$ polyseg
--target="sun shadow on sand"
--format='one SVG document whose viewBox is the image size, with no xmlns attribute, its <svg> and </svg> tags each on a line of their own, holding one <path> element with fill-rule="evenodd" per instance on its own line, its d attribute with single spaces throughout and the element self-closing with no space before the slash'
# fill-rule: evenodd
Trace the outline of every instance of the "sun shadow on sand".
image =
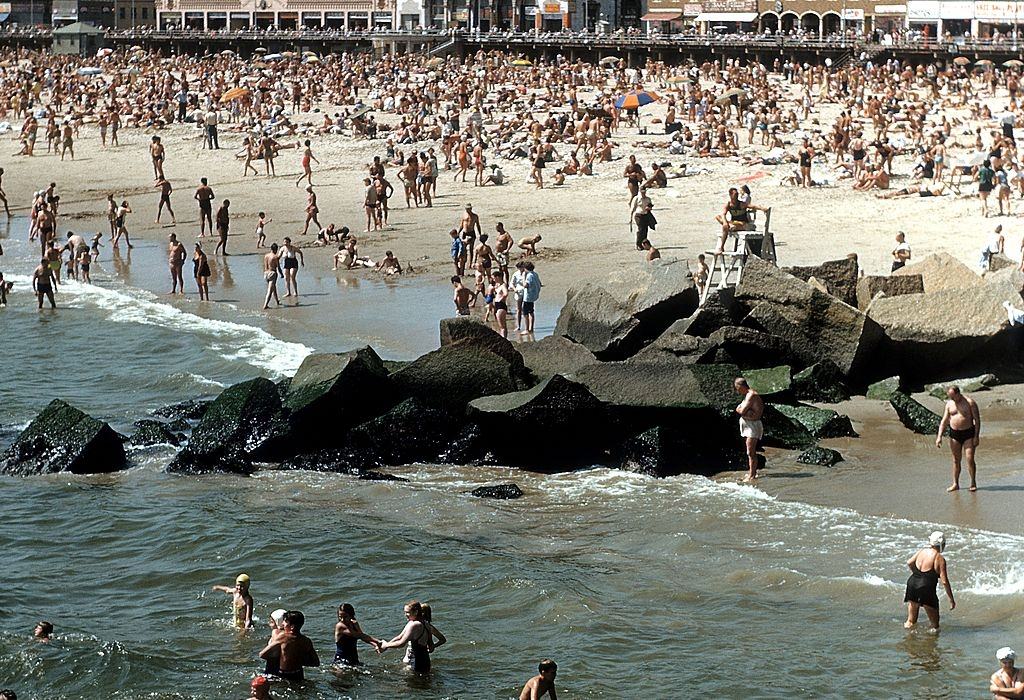
<svg viewBox="0 0 1024 700">
<path fill-rule="evenodd" d="M 1024 485 L 1004 485 L 1000 486 L 984 486 L 978 487 L 977 491 L 1004 491 L 1009 492 L 1024 491 Z"/>
</svg>

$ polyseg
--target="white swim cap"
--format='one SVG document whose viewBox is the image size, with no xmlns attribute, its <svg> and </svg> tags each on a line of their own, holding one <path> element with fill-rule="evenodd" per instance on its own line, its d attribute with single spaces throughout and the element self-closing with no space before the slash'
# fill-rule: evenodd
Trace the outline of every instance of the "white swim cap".
<svg viewBox="0 0 1024 700">
<path fill-rule="evenodd" d="M 271 618 L 277 626 L 281 626 L 283 623 L 285 615 L 287 611 L 284 609 L 278 609 L 273 611 L 270 616 Z"/>
<path fill-rule="evenodd" d="M 939 531 L 934 531 L 929 537 L 928 542 L 931 547 L 938 547 L 940 551 L 944 550 L 946 542 L 943 532 Z"/>
<path fill-rule="evenodd" d="M 1008 647 L 1002 647 L 996 652 L 996 656 L 997 660 L 1001 661 L 1008 660 L 1015 660 L 1016 656 L 1015 652 L 1012 648 Z"/>
</svg>

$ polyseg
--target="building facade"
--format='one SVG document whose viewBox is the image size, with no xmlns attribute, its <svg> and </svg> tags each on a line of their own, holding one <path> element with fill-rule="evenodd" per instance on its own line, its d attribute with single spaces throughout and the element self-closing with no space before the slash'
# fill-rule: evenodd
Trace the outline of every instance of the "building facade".
<svg viewBox="0 0 1024 700">
<path fill-rule="evenodd" d="M 187 27 L 212 30 L 279 27 L 283 29 L 308 28 L 361 29 L 391 29 L 395 27 L 395 0 L 158 0 L 156 7 L 157 24 L 162 29 Z"/>
</svg>

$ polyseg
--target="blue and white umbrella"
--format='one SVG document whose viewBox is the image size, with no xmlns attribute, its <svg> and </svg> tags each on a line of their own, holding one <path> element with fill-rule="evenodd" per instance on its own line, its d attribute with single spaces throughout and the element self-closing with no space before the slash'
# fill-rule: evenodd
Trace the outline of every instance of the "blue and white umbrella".
<svg viewBox="0 0 1024 700">
<path fill-rule="evenodd" d="M 77 74 L 81 76 L 92 76 L 99 75 L 103 73 L 102 69 L 98 67 L 94 67 L 86 66 L 78 69 Z"/>
</svg>

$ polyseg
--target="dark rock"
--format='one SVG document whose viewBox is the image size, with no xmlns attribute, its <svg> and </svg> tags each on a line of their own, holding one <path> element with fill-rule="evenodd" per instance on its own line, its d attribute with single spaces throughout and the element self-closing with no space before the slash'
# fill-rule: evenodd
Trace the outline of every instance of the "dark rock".
<svg viewBox="0 0 1024 700">
<path fill-rule="evenodd" d="M 581 465 L 589 465 L 605 445 L 595 434 L 605 423 L 604 405 L 582 384 L 557 374 L 530 389 L 476 399 L 469 404 L 468 416 L 482 428 L 485 437 L 500 460 L 510 465 L 551 468 L 570 468 Z M 536 450 L 524 450 L 521 441 L 504 439 L 508 436 L 529 436 L 529 441 L 544 448 Z"/>
<path fill-rule="evenodd" d="M 792 377 L 792 389 L 794 396 L 798 399 L 823 403 L 835 403 L 849 399 L 850 394 L 839 368 L 831 360 L 824 360 L 810 366 Z"/>
<path fill-rule="evenodd" d="M 797 458 L 797 463 L 830 467 L 843 460 L 842 456 L 837 450 L 816 446 L 803 451 Z"/>
<path fill-rule="evenodd" d="M 682 368 L 667 364 L 646 364 L 635 362 L 606 362 L 582 368 L 571 377 L 582 383 L 600 400 L 611 405 L 620 406 L 671 408 L 722 408 L 724 389 L 710 397 L 705 394 L 695 366 Z M 701 376 L 706 377 L 709 386 L 714 384 L 714 365 L 708 365 Z M 730 378 L 729 392 L 733 392 Z"/>
<path fill-rule="evenodd" d="M 471 495 L 481 498 L 497 499 L 508 500 L 521 498 L 525 493 L 514 483 L 477 487 L 471 491 Z"/>
<path fill-rule="evenodd" d="M 185 419 L 179 418 L 177 419 L 165 424 L 172 431 L 176 433 L 185 433 L 191 431 L 192 425 Z"/>
<path fill-rule="evenodd" d="M 895 392 L 900 391 L 903 382 L 899 376 L 892 376 L 874 383 L 868 386 L 866 393 L 866 398 L 876 400 L 888 401 Z"/>
<path fill-rule="evenodd" d="M 198 420 L 202 418 L 212 402 L 210 399 L 195 399 L 172 404 L 159 408 L 154 411 L 155 415 L 173 420 L 177 419 Z"/>
<path fill-rule="evenodd" d="M 449 414 L 412 397 L 403 401 L 384 414 L 354 428 L 349 435 L 349 445 L 353 450 L 374 455 L 375 462 L 391 465 L 437 461 L 463 423 Z"/>
<path fill-rule="evenodd" d="M 720 328 L 727 326 L 734 326 L 743 318 L 734 299 L 734 289 L 730 287 L 720 289 L 714 289 L 710 291 L 704 303 L 689 316 L 672 325 L 678 332 L 697 337 L 706 337 Z"/>
<path fill-rule="evenodd" d="M 464 344 L 474 347 L 485 349 L 506 360 L 516 373 L 523 373 L 524 361 L 522 355 L 510 341 L 474 317 L 463 316 L 442 319 L 439 325 L 440 343 L 441 347 Z"/>
<path fill-rule="evenodd" d="M 887 297 L 925 293 L 921 274 L 907 274 L 905 275 L 889 275 L 881 276 L 871 275 L 860 278 L 857 284 L 857 295 L 856 306 L 862 311 L 866 311 L 872 300 L 880 293 Z"/>
<path fill-rule="evenodd" d="M 661 335 L 630 358 L 627 362 L 638 363 L 670 363 L 693 364 L 701 359 L 710 346 L 708 340 L 689 334 L 686 329 L 689 325 L 689 321 L 685 319 L 673 323 Z"/>
<path fill-rule="evenodd" d="M 108 473 L 124 469 L 127 465 L 122 437 L 107 424 L 94 418 L 61 400 L 55 399 L 23 430 L 14 442 L 0 457 L 0 473 L 18 476 L 27 476 L 47 473 L 68 472 L 79 474 Z"/>
<path fill-rule="evenodd" d="M 833 361 L 844 375 L 858 379 L 876 369 L 871 366 L 872 355 L 883 335 L 881 328 L 857 309 L 815 289 L 756 257 L 747 261 L 742 279 L 736 290 L 736 299 L 750 308 L 750 313 L 744 320 L 744 325 L 758 328 L 787 341 L 796 357 L 804 364 L 809 365 L 826 359 Z"/>
<path fill-rule="evenodd" d="M 520 356 L 519 363 L 513 362 L 484 348 L 465 343 L 446 346 L 422 356 L 404 368 L 389 376 L 402 398 L 414 397 L 424 402 L 452 412 L 460 412 L 470 401 L 483 396 L 508 393 L 526 388 L 531 383 Z"/>
<path fill-rule="evenodd" d="M 951 386 L 958 386 L 963 393 L 974 393 L 982 391 L 987 391 L 990 387 L 998 385 L 998 380 L 995 375 L 990 373 L 981 375 L 977 377 L 956 379 L 941 383 L 933 384 L 926 386 L 925 389 L 930 395 L 943 400 L 947 399 L 947 388 Z"/>
<path fill-rule="evenodd" d="M 859 274 L 858 261 L 854 255 L 843 259 L 828 261 L 812 266 L 803 266 L 784 268 L 787 273 L 806 282 L 812 277 L 825 286 L 830 294 L 847 304 L 856 307 L 857 303 L 857 286 Z"/>
<path fill-rule="evenodd" d="M 592 352 L 582 345 L 561 336 L 552 335 L 538 341 L 519 343 L 518 349 L 526 366 L 539 381 L 557 374 L 568 375 L 587 365 L 596 363 L 597 359 Z"/>
<path fill-rule="evenodd" d="M 213 401 L 200 422 L 194 429 L 184 450 L 179 453 L 168 467 L 168 472 L 197 474 L 218 471 L 247 474 L 254 470 L 253 461 L 275 460 L 283 456 L 282 448 L 288 437 L 289 427 L 282 410 L 281 399 L 275 384 L 266 378 L 256 378 L 227 388 Z"/>
<path fill-rule="evenodd" d="M 599 283 L 589 283 L 569 289 L 554 332 L 584 345 L 602 360 L 622 359 L 635 353 L 643 344 L 659 335 L 675 321 L 689 316 L 697 308 L 698 294 L 685 261 L 667 260 L 655 264 L 624 268 L 611 273 Z"/>
<path fill-rule="evenodd" d="M 987 371 L 1014 356 L 1018 350 L 1013 345 L 1004 302 L 1020 305 L 1022 295 L 1005 280 L 972 287 L 968 297 L 961 289 L 949 289 L 917 295 L 875 299 L 869 308 L 868 316 L 884 328 L 888 338 L 884 345 L 887 364 L 911 382 L 928 381 L 957 372 Z"/>
<path fill-rule="evenodd" d="M 657 425 L 625 441 L 620 462 L 620 469 L 659 478 L 674 476 L 684 473 L 689 473 L 709 476 L 723 471 L 748 468 L 743 449 L 737 439 L 727 444 L 705 440 L 685 427 Z"/>
<path fill-rule="evenodd" d="M 943 252 L 929 255 L 917 262 L 912 263 L 894 272 L 892 276 L 921 275 L 925 293 L 937 292 L 946 289 L 959 289 L 972 288 L 983 283 L 983 279 L 969 267 L 948 253 Z"/>
<path fill-rule="evenodd" d="M 714 331 L 707 339 L 704 351 L 699 361 L 703 364 L 733 364 L 746 368 L 758 368 L 789 364 L 794 358 L 791 346 L 786 340 L 752 328 L 729 326 Z"/>
<path fill-rule="evenodd" d="M 812 445 L 815 441 L 814 436 L 803 426 L 801 422 L 781 411 L 779 406 L 766 403 L 762 419 L 764 434 L 761 441 L 763 445 L 789 449 L 801 449 Z"/>
<path fill-rule="evenodd" d="M 936 436 L 941 420 L 940 416 L 918 402 L 909 395 L 900 391 L 895 391 L 891 396 L 889 400 L 890 405 L 894 408 L 901 422 L 912 431 L 919 434 Z"/>
<path fill-rule="evenodd" d="M 412 361 L 404 360 L 394 360 L 382 359 L 382 364 L 389 374 L 397 371 L 409 365 Z"/>
<path fill-rule="evenodd" d="M 337 443 L 340 435 L 351 426 L 380 414 L 395 403 L 394 393 L 382 362 L 371 347 L 338 354 L 311 354 L 304 359 L 293 378 L 283 400 L 283 404 L 293 436 L 295 446 L 305 451 Z"/>
<path fill-rule="evenodd" d="M 744 376 L 747 380 L 750 387 L 766 398 L 775 398 L 791 394 L 791 368 L 785 364 L 780 366 L 758 369 L 749 369 L 744 371 Z"/>
<path fill-rule="evenodd" d="M 989 274 L 998 272 L 1005 269 L 1015 268 L 1019 268 L 1020 263 L 1016 261 L 1004 254 L 996 254 L 991 256 L 987 272 L 985 274 L 986 279 Z"/>
<path fill-rule="evenodd" d="M 794 406 L 781 404 L 774 404 L 776 409 L 791 419 L 799 423 L 816 439 L 847 437 L 858 437 L 848 416 L 842 415 L 835 411 L 828 409 L 821 409 L 813 406 L 801 405 Z"/>
<path fill-rule="evenodd" d="M 383 465 L 379 459 L 377 454 L 371 451 L 346 448 L 330 448 L 308 453 L 293 455 L 282 461 L 279 470 L 294 470 L 339 473 L 357 475 L 363 472 L 372 470 Z"/>
<path fill-rule="evenodd" d="M 391 474 L 372 470 L 363 471 L 358 474 L 358 478 L 361 480 L 391 482 L 408 482 L 409 479 Z"/>
<path fill-rule="evenodd" d="M 160 444 L 179 445 L 184 438 L 180 433 L 176 433 L 168 424 L 159 421 L 147 419 L 136 421 L 134 425 L 137 429 L 128 440 L 128 444 L 138 447 L 150 446 Z"/>
<path fill-rule="evenodd" d="M 496 464 L 497 460 L 488 452 L 489 446 L 485 439 L 482 429 L 477 424 L 469 424 L 462 427 L 450 443 L 448 447 L 440 456 L 439 461 L 444 464 L 468 465 L 489 464 Z"/>
</svg>

